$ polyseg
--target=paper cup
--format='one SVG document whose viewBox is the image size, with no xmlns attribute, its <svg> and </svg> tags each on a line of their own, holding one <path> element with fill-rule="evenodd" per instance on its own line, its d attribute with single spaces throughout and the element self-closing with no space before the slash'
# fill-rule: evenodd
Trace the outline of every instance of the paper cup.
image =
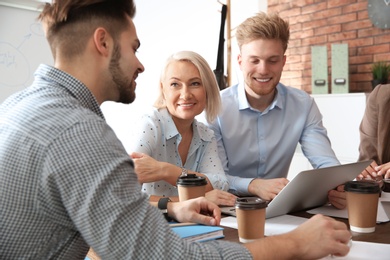
<svg viewBox="0 0 390 260">
<path fill-rule="evenodd" d="M 375 231 L 376 222 L 377 218 L 377 212 L 380 189 L 379 185 L 375 182 L 355 181 L 350 181 L 345 184 L 345 189 L 347 201 L 348 217 L 349 222 L 351 231 L 362 233 L 371 233 Z"/>
<path fill-rule="evenodd" d="M 177 184 L 179 197 L 179 201 L 183 201 L 203 196 L 205 196 L 205 188 L 207 184 L 206 178 L 199 176 L 195 174 L 188 174 L 184 176 L 180 176 L 177 180 Z"/>
<path fill-rule="evenodd" d="M 237 198 L 235 203 L 236 213 L 238 228 L 239 241 L 243 243 L 247 243 L 264 237 L 265 218 L 266 212 L 267 203 L 261 199 L 256 197 L 243 197 L 241 198 Z"/>
</svg>

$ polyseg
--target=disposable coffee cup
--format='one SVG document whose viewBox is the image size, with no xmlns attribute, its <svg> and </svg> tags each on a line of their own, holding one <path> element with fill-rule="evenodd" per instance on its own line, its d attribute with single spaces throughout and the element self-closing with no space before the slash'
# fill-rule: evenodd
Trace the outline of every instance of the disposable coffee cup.
<svg viewBox="0 0 390 260">
<path fill-rule="evenodd" d="M 344 190 L 345 188 L 347 202 L 348 216 L 349 223 L 351 231 L 362 233 L 371 233 L 375 231 L 377 217 L 377 213 L 379 196 L 381 190 L 378 184 L 374 182 L 358 181 L 350 181 L 345 184 Z"/>
<path fill-rule="evenodd" d="M 267 202 L 257 197 L 242 197 L 236 199 L 235 205 L 238 228 L 239 241 L 242 243 L 247 243 L 264 237 L 265 218 L 266 212 Z"/>
<path fill-rule="evenodd" d="M 188 175 L 180 176 L 177 180 L 177 185 L 179 197 L 179 201 L 183 201 L 203 196 L 205 196 L 205 190 L 207 183 L 206 178 L 199 176 L 195 174 L 186 174 Z"/>
</svg>

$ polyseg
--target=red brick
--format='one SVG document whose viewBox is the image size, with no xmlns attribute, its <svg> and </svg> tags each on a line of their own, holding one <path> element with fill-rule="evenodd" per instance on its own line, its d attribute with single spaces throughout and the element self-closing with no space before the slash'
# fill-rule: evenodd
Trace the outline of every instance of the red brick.
<svg viewBox="0 0 390 260">
<path fill-rule="evenodd" d="M 349 58 L 349 63 L 352 64 L 363 64 L 370 63 L 370 65 L 373 61 L 373 55 L 363 55 L 359 56 L 354 56 Z"/>
<path fill-rule="evenodd" d="M 289 4 L 289 6 L 291 1 L 287 0 L 286 0 L 279 0 L 279 4 Z"/>
<path fill-rule="evenodd" d="M 367 19 L 362 20 L 358 21 L 342 24 L 342 29 L 343 31 L 356 30 L 364 28 L 368 28 L 372 27 L 372 26 L 371 22 Z"/>
<path fill-rule="evenodd" d="M 351 47 L 355 47 L 372 46 L 373 44 L 373 38 L 355 38 L 357 39 L 350 40 L 348 41 L 348 45 Z"/>
<path fill-rule="evenodd" d="M 301 62 L 301 56 L 299 55 L 291 55 L 287 57 L 287 59 L 286 63 L 289 64 L 293 63 L 297 63 Z"/>
<path fill-rule="evenodd" d="M 303 71 L 303 76 L 306 77 L 310 77 L 310 79 L 312 75 L 311 70 L 312 69 Z"/>
<path fill-rule="evenodd" d="M 316 45 L 323 44 L 327 42 L 327 37 L 326 35 L 322 35 L 322 36 L 311 37 L 303 39 L 302 42 L 303 45 Z"/>
<path fill-rule="evenodd" d="M 356 13 L 364 10 L 367 14 L 367 2 L 360 2 L 356 3 L 353 3 L 342 7 L 343 13 L 347 13 L 354 12 Z"/>
<path fill-rule="evenodd" d="M 358 18 L 357 16 L 357 20 L 369 19 L 367 18 L 369 18 L 367 10 L 363 11 L 357 12 Z"/>
<path fill-rule="evenodd" d="M 311 85 L 311 77 L 304 77 L 302 83 L 304 85 Z"/>
<path fill-rule="evenodd" d="M 327 8 L 326 1 L 325 1 L 323 2 L 322 2 L 310 5 L 303 7 L 302 8 L 302 14 L 315 13 L 324 10 L 328 9 Z"/>
<path fill-rule="evenodd" d="M 290 39 L 289 44 L 288 43 L 289 48 L 298 47 L 302 46 L 301 43 L 301 39 Z"/>
<path fill-rule="evenodd" d="M 379 44 L 386 43 L 390 44 L 390 33 L 385 34 L 381 35 L 375 37 L 374 39 L 374 43 L 375 45 Z"/>
<path fill-rule="evenodd" d="M 283 78 L 302 78 L 302 71 L 283 71 Z"/>
<path fill-rule="evenodd" d="M 386 53 L 380 53 L 373 55 L 373 62 L 384 61 L 388 61 L 390 64 L 390 53 L 388 52 L 384 52 Z"/>
<path fill-rule="evenodd" d="M 302 7 L 313 4 L 315 2 L 312 0 L 295 0 L 293 1 L 289 0 L 286 2 L 290 2 L 292 7 Z"/>
<path fill-rule="evenodd" d="M 300 55 L 307 54 L 311 52 L 310 46 L 306 45 L 301 46 L 303 47 L 298 47 L 290 48 L 289 51 L 289 55 Z"/>
<path fill-rule="evenodd" d="M 285 17 L 290 17 L 299 16 L 301 13 L 301 8 L 290 8 L 279 12 L 279 15 L 284 18 Z"/>
<path fill-rule="evenodd" d="M 305 29 L 309 29 L 310 27 L 310 29 L 319 27 L 328 25 L 327 21 L 326 19 L 322 19 L 320 20 L 315 20 L 308 22 L 307 22 L 302 25 L 302 29 L 304 30 Z"/>
<path fill-rule="evenodd" d="M 357 0 L 329 0 L 325 1 L 327 2 L 327 8 L 330 8 L 338 6 L 342 6 L 349 5 L 357 2 L 355 1 Z"/>
<path fill-rule="evenodd" d="M 288 4 L 280 4 L 278 5 L 272 6 L 268 6 L 267 11 L 269 13 L 279 13 L 285 10 L 286 10 L 290 9 L 290 5 Z"/>
<path fill-rule="evenodd" d="M 294 63 L 288 64 L 289 66 L 289 70 L 294 71 L 296 70 L 301 71 L 305 70 L 305 63 L 303 62 L 299 62 L 301 63 Z M 311 66 L 310 67 L 311 69 Z"/>
<path fill-rule="evenodd" d="M 368 93 L 372 91 L 372 86 L 371 81 L 366 81 L 368 82 L 358 82 L 357 81 L 356 86 L 352 93 L 359 92 L 363 92 Z"/>
<path fill-rule="evenodd" d="M 332 18 L 327 19 L 328 24 L 344 24 L 349 22 L 353 22 L 356 21 L 357 16 L 356 13 L 351 13 L 347 14 L 343 14 L 339 16 L 335 17 L 330 17 Z"/>
<path fill-rule="evenodd" d="M 312 14 L 301 14 L 301 15 L 293 17 L 292 18 L 292 19 L 296 19 L 296 21 L 302 23 L 306 23 L 314 20 L 316 19 L 314 19 Z"/>
<path fill-rule="evenodd" d="M 342 9 L 340 8 L 331 8 L 333 9 L 328 9 L 322 10 L 318 12 L 311 14 L 313 17 L 313 19 L 328 19 L 328 18 L 337 16 L 341 15 L 342 11 Z"/>
<path fill-rule="evenodd" d="M 313 29 L 309 29 L 307 30 L 302 30 L 298 32 L 292 32 L 290 35 L 290 39 L 303 39 L 305 38 L 314 36 L 314 31 Z"/>
<path fill-rule="evenodd" d="M 342 32 L 328 35 L 328 41 L 331 43 L 339 42 L 343 42 L 347 40 L 354 39 L 356 39 L 356 31 L 345 32 L 341 31 Z"/>
<path fill-rule="evenodd" d="M 341 25 L 337 24 L 339 25 L 335 25 L 320 27 L 314 30 L 314 35 L 319 36 L 317 35 L 322 35 L 326 34 L 326 35 L 340 32 L 341 30 Z"/>
<path fill-rule="evenodd" d="M 268 6 L 277 5 L 279 4 L 279 0 L 269 0 L 267 1 L 268 5 Z"/>
<path fill-rule="evenodd" d="M 353 65 L 349 64 L 349 73 L 351 74 L 355 74 L 357 71 L 357 65 Z"/>
<path fill-rule="evenodd" d="M 311 70 L 312 66 L 311 61 L 311 59 L 302 63 L 302 69 L 306 71 L 307 70 Z"/>
<path fill-rule="evenodd" d="M 371 72 L 366 72 L 368 73 L 351 74 L 350 77 L 350 81 L 355 82 L 370 81 L 372 80 L 372 76 Z"/>
<path fill-rule="evenodd" d="M 358 55 L 375 54 L 386 53 L 390 51 L 390 49 L 389 44 L 381 44 L 383 45 L 378 45 L 372 46 L 374 45 L 366 46 L 365 46 L 358 48 Z"/>
<path fill-rule="evenodd" d="M 369 37 L 373 36 L 373 32 L 372 28 L 364 28 L 366 29 L 361 29 L 357 30 L 357 34 L 358 32 L 357 37 L 360 38 Z"/>
<path fill-rule="evenodd" d="M 361 73 L 371 73 L 372 66 L 371 62 L 370 64 L 365 64 L 357 65 L 357 67 L 356 72 Z"/>
<path fill-rule="evenodd" d="M 357 47 L 353 47 L 349 46 L 349 54 L 350 58 L 352 56 L 357 56 L 358 51 L 357 53 Z"/>
<path fill-rule="evenodd" d="M 291 33 L 296 32 L 298 32 L 302 30 L 302 24 L 300 23 L 294 23 L 296 24 L 290 23 L 290 36 L 291 34 Z"/>
<path fill-rule="evenodd" d="M 307 48 L 305 49 L 310 50 L 310 52 L 306 52 L 308 53 L 306 54 L 301 55 L 301 58 L 303 62 L 311 62 L 311 52 L 311 48 Z"/>
</svg>

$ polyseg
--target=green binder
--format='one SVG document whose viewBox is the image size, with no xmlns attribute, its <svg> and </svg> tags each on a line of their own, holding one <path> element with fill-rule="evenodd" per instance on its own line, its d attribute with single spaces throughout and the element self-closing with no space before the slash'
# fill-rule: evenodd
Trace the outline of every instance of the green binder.
<svg viewBox="0 0 390 260">
<path fill-rule="evenodd" d="M 331 47 L 332 68 L 331 66 L 332 76 L 331 89 L 331 93 L 349 93 L 349 73 L 348 50 L 348 44 L 332 44 Z"/>
<path fill-rule="evenodd" d="M 327 54 L 327 47 L 325 46 L 312 46 L 311 49 L 312 61 L 311 66 L 312 64 L 312 76 L 311 80 L 312 90 L 312 94 L 327 94 L 329 93 L 328 88 L 328 77 Z"/>
</svg>

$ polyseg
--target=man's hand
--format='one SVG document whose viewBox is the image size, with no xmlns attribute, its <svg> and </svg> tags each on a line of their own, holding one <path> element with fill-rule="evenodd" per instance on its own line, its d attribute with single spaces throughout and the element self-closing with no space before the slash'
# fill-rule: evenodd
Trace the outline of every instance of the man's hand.
<svg viewBox="0 0 390 260">
<path fill-rule="evenodd" d="M 213 190 L 206 193 L 205 196 L 207 199 L 218 205 L 225 206 L 234 206 L 237 197 L 234 195 L 228 192 L 216 189 L 213 189 Z"/>
<path fill-rule="evenodd" d="M 173 218 L 180 222 L 188 222 L 197 223 L 214 226 L 220 224 L 221 216 L 221 212 L 218 206 L 204 197 L 200 197 L 188 200 L 181 202 L 172 202 L 168 203 L 168 215 Z"/>
<path fill-rule="evenodd" d="M 269 236 L 244 245 L 252 253 L 253 259 L 320 259 L 329 255 L 340 256 L 344 256 L 350 251 L 350 244 L 351 234 L 344 223 L 335 220 L 331 218 L 320 215 L 315 215 L 292 231 L 281 235 Z"/>
<path fill-rule="evenodd" d="M 344 209 L 346 206 L 346 195 L 344 191 L 344 185 L 340 185 L 334 190 L 330 190 L 328 193 L 328 199 L 331 204 L 335 207 L 339 209 Z"/>
<path fill-rule="evenodd" d="M 248 191 L 252 194 L 257 196 L 264 200 L 268 201 L 273 199 L 287 184 L 289 181 L 285 178 L 277 178 L 273 179 L 255 179 L 249 184 Z"/>
<path fill-rule="evenodd" d="M 351 237 L 351 234 L 345 224 L 332 218 L 319 215 L 315 215 L 290 233 L 292 239 L 296 241 L 299 245 L 296 247 L 301 248 L 301 256 L 297 257 L 297 259 L 318 259 L 327 255 L 342 256 L 346 255 L 349 251 L 349 245 Z"/>
</svg>

